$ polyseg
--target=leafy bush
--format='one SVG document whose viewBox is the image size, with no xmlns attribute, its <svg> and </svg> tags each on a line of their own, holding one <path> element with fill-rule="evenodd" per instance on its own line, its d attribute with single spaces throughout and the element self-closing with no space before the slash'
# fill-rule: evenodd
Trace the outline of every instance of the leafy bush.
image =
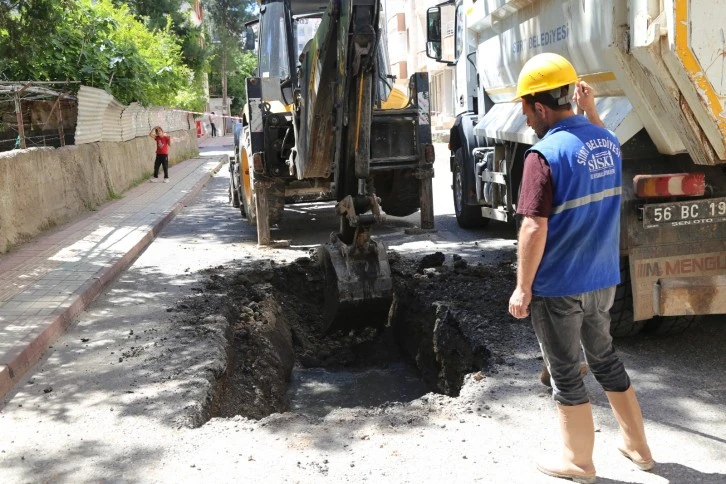
<svg viewBox="0 0 726 484">
<path fill-rule="evenodd" d="M 104 89 L 125 105 L 134 101 L 145 104 L 198 110 L 205 105 L 201 78 L 182 62 L 182 43 L 171 29 L 171 16 L 163 28 L 151 30 L 141 21 L 133 16 L 126 5 L 115 6 L 111 0 L 27 0 L 17 2 L 17 6 L 11 9 L 6 2 L 0 2 L 0 76 L 5 80 L 59 81 L 74 80 L 86 85 Z"/>
</svg>

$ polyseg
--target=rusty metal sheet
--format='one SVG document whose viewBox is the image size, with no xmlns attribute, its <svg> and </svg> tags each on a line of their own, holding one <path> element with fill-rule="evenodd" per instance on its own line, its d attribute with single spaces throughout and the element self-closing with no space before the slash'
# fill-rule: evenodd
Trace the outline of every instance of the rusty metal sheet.
<svg viewBox="0 0 726 484">
<path fill-rule="evenodd" d="M 105 110 L 112 97 L 111 95 L 102 90 L 86 86 L 81 86 L 78 95 L 78 115 L 75 136 L 75 145 L 101 141 L 103 136 L 103 127 Z"/>
<path fill-rule="evenodd" d="M 136 103 L 126 106 L 114 99 L 112 95 L 103 90 L 86 86 L 81 86 L 78 96 L 78 117 L 75 138 L 75 144 L 81 144 L 105 141 L 110 142 L 128 141 L 137 137 L 147 136 L 152 127 L 159 125 L 166 131 L 189 130 L 194 126 L 193 114 L 187 112 L 156 107 L 146 108 Z"/>
<path fill-rule="evenodd" d="M 123 112 L 121 117 L 122 133 L 122 137 L 125 142 L 136 137 L 146 135 L 150 132 L 151 128 L 148 124 L 148 118 L 147 111 L 144 107 L 137 103 L 131 103 Z"/>
<path fill-rule="evenodd" d="M 112 97 L 110 97 L 103 114 L 102 133 L 101 141 L 116 142 L 123 141 L 122 134 L 122 116 L 125 106 Z"/>
<path fill-rule="evenodd" d="M 666 316 L 714 314 L 726 314 L 726 275 L 714 276 L 666 278 L 658 280 L 654 287 L 653 310 L 657 315 Z"/>
<path fill-rule="evenodd" d="M 335 93 L 331 87 L 341 82 L 342 73 L 337 70 L 345 68 L 345 59 L 338 59 L 335 47 L 336 24 L 331 16 L 325 16 L 314 36 L 301 56 L 300 76 L 301 102 L 301 120 L 297 143 L 296 172 L 298 179 L 319 177 L 326 178 L 330 175 L 336 147 L 336 137 L 334 113 Z"/>
</svg>

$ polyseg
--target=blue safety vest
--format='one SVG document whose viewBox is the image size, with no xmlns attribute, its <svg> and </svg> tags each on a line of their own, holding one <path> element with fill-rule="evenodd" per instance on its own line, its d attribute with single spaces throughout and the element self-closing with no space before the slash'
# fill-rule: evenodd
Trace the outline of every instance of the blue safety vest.
<svg viewBox="0 0 726 484">
<path fill-rule="evenodd" d="M 622 172 L 622 161 L 619 141 L 611 131 L 592 124 L 579 114 L 557 122 L 530 151 L 538 152 L 550 165 L 554 191 L 552 212 L 548 220 L 548 230 L 544 253 L 533 283 L 533 295 L 549 297 L 566 296 L 584 293 L 615 285 L 620 283 L 619 260 L 620 207 Z"/>
</svg>

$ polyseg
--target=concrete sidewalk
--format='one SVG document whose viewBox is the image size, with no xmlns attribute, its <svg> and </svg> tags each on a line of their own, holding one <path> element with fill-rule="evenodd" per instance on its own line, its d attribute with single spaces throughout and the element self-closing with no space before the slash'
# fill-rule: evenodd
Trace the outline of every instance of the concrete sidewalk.
<svg viewBox="0 0 726 484">
<path fill-rule="evenodd" d="M 229 136 L 199 139 L 200 156 L 180 163 L 170 168 L 170 183 L 143 183 L 123 194 L 121 199 L 108 202 L 97 211 L 89 213 L 81 219 L 50 231 L 6 254 L 0 255 L 0 400 L 40 360 L 49 347 L 73 322 L 74 318 L 149 245 L 169 221 L 204 187 L 214 172 L 226 163 L 233 149 L 233 138 Z"/>
</svg>

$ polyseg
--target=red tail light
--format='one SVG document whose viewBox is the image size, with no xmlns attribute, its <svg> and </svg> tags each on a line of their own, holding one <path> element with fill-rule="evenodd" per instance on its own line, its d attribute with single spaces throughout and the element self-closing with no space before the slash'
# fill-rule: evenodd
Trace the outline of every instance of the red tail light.
<svg viewBox="0 0 726 484">
<path fill-rule="evenodd" d="M 705 173 L 680 173 L 678 174 L 644 175 L 636 175 L 633 180 L 635 195 L 640 198 L 653 198 L 683 196 L 703 196 L 705 192 Z"/>
</svg>

